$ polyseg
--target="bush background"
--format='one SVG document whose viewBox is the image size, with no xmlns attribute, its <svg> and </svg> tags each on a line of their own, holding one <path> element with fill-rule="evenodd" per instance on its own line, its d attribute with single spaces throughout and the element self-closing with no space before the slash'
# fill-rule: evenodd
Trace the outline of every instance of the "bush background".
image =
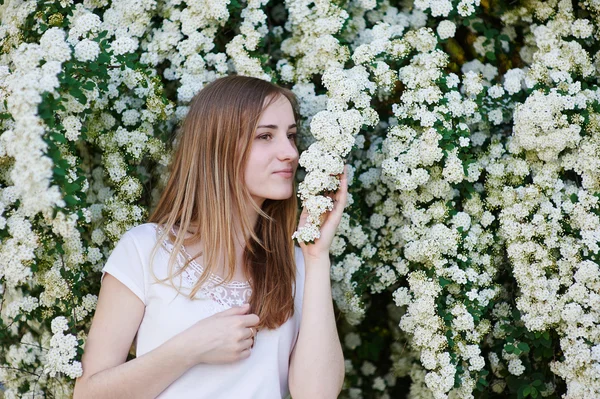
<svg viewBox="0 0 600 399">
<path fill-rule="evenodd" d="M 589 398 L 600 397 L 600 276 L 598 265 L 600 168 L 599 163 L 598 33 L 600 5 L 593 1 L 420 0 L 416 1 L 208 1 L 96 0 L 47 2 L 6 0 L 0 5 L 0 331 L 0 379 L 6 387 L 5 397 L 70 397 L 74 379 L 81 373 L 80 359 L 99 290 L 99 270 L 122 233 L 145 221 L 165 181 L 174 135 L 193 95 L 216 77 L 237 73 L 267 79 L 295 90 L 301 104 L 302 190 L 306 203 L 318 204 L 318 193 L 332 183 L 326 176 L 345 161 L 352 165 L 351 201 L 331 251 L 333 289 L 348 374 L 342 398 L 548 397 Z"/>
</svg>

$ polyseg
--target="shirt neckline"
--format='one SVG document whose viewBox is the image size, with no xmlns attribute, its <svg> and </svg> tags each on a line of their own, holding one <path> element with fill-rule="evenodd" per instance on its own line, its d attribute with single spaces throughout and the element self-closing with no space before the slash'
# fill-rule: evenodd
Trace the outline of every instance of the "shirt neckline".
<svg viewBox="0 0 600 399">
<path fill-rule="evenodd" d="M 210 276 L 216 283 L 220 284 L 224 282 L 224 286 L 235 288 L 242 288 L 251 287 L 251 279 L 246 281 L 232 280 L 225 283 L 225 279 L 215 273 L 209 272 Z M 187 252 L 186 248 L 182 244 L 181 248 L 183 253 L 195 268 L 199 269 L 200 273 L 204 273 L 205 271 L 204 267 L 198 262 Z M 163 239 L 169 244 L 170 248 L 174 247 L 173 243 L 170 241 L 168 236 Z M 165 230 L 155 222 L 155 224 L 156 228 L 161 232 Z M 171 232 L 173 235 L 177 235 L 172 226 Z"/>
</svg>

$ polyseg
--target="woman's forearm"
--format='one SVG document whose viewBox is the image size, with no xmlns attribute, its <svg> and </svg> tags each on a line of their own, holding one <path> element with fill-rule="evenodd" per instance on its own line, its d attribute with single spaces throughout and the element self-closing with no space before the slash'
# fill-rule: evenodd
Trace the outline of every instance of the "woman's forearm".
<svg viewBox="0 0 600 399">
<path fill-rule="evenodd" d="M 305 258 L 305 281 L 301 324 L 298 338 L 290 364 L 289 383 L 291 395 L 295 399 L 312 398 L 337 398 L 343 384 L 345 371 L 343 354 L 336 326 L 331 292 L 330 271 L 330 262 L 328 257 L 313 259 Z"/>
<path fill-rule="evenodd" d="M 155 398 L 173 382 L 194 365 L 191 357 L 186 350 L 185 341 L 178 335 L 155 349 L 141 356 L 114 367 L 96 373 L 84 379 L 77 379 L 74 394 L 74 399 L 96 399 L 105 398 L 116 399 L 120 398 L 133 399 L 143 399 Z"/>
</svg>

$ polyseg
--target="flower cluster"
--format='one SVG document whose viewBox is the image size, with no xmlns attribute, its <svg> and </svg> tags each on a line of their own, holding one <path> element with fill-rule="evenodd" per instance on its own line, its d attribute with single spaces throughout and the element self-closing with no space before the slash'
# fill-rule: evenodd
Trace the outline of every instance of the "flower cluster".
<svg viewBox="0 0 600 399">
<path fill-rule="evenodd" d="M 46 355 L 46 362 L 44 372 L 53 377 L 58 373 L 63 373 L 72 378 L 76 378 L 82 374 L 81 362 L 70 360 L 75 357 L 78 345 L 77 338 L 71 334 L 65 334 L 64 331 L 68 329 L 68 322 L 65 317 L 61 316 L 53 319 L 51 327 L 53 335 L 50 342 L 50 349 Z"/>
<path fill-rule="evenodd" d="M 320 112 L 313 116 L 310 126 L 312 135 L 316 138 L 317 142 L 311 145 L 300 157 L 300 164 L 308 172 L 305 179 L 299 186 L 299 195 L 308 214 L 306 224 L 298 229 L 292 236 L 300 241 L 311 242 L 320 237 L 319 227 L 321 215 L 326 211 L 333 209 L 333 201 L 330 197 L 319 195 L 325 191 L 336 191 L 340 181 L 334 176 L 341 174 L 344 166 L 343 159 L 350 151 L 354 143 L 354 137 L 359 131 L 363 125 L 375 125 L 378 121 L 377 116 L 369 106 L 370 94 L 374 89 L 375 85 L 369 79 L 368 71 L 360 65 L 346 71 L 337 66 L 327 69 L 323 74 L 323 82 L 328 91 L 327 109 Z M 355 105 L 353 109 L 347 109 L 350 102 Z"/>
</svg>

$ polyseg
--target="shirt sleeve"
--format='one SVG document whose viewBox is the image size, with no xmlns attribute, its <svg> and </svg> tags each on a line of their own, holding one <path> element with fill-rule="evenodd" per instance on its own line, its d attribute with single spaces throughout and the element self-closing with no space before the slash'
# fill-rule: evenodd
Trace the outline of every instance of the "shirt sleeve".
<svg viewBox="0 0 600 399">
<path fill-rule="evenodd" d="M 116 245 L 106 262 L 102 270 L 101 283 L 105 275 L 108 272 L 127 287 L 146 305 L 145 284 L 145 280 L 143 263 L 138 249 L 130 232 L 126 232 Z"/>
<path fill-rule="evenodd" d="M 299 333 L 299 332 L 302 315 L 303 307 L 304 286 L 305 278 L 305 270 L 304 257 L 302 252 L 299 247 L 295 246 L 295 251 L 296 269 L 297 267 L 295 290 L 294 303 L 295 309 L 294 313 L 295 325 L 296 334 L 293 343 L 294 347 Z"/>
</svg>

